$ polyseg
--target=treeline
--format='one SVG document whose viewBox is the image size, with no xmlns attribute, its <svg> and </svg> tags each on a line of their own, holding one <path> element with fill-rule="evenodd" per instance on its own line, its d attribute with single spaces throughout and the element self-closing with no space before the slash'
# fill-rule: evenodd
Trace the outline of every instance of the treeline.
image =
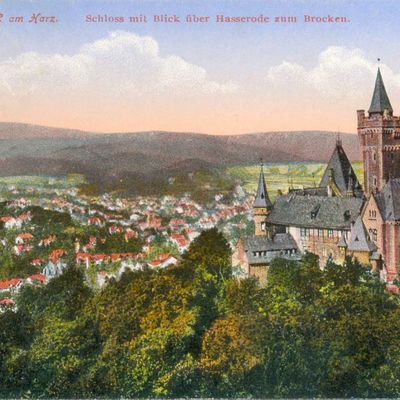
<svg viewBox="0 0 400 400">
<path fill-rule="evenodd" d="M 122 179 L 115 179 L 115 176 L 102 175 L 86 176 L 88 183 L 82 184 L 79 187 L 80 194 L 90 196 L 97 196 L 103 193 L 118 193 L 121 195 L 158 196 L 158 197 L 166 195 L 181 196 L 185 194 L 189 194 L 193 200 L 201 204 L 206 204 L 213 201 L 216 194 L 223 193 L 226 198 L 231 198 L 234 190 L 237 179 L 222 169 L 214 168 L 199 168 L 189 169 L 183 168 L 179 170 L 178 166 L 176 170 L 171 170 L 159 171 L 145 175 L 141 174 L 127 174 L 119 177 Z"/>
<path fill-rule="evenodd" d="M 26 287 L 17 299 L 18 310 L 0 315 L 0 389 L 3 397 L 196 397 L 396 397 L 400 395 L 400 303 L 398 297 L 387 292 L 377 278 L 357 263 L 348 260 L 344 266 L 330 264 L 321 272 L 316 257 L 307 254 L 299 264 L 277 259 L 270 268 L 267 286 L 261 288 L 254 279 L 235 280 L 231 275 L 230 249 L 222 235 L 214 229 L 202 234 L 194 241 L 178 266 L 157 272 L 149 270 L 125 273 L 119 281 L 111 281 L 104 290 L 94 291 L 85 284 L 83 271 L 72 266 L 61 276 L 43 287 Z"/>
</svg>

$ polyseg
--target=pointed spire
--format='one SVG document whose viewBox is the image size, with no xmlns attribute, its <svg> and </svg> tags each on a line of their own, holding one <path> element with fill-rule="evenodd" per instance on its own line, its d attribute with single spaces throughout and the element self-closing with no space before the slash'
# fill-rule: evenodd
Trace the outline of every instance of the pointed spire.
<svg viewBox="0 0 400 400">
<path fill-rule="evenodd" d="M 384 114 L 385 109 L 388 110 L 389 114 L 392 115 L 393 111 L 392 107 L 385 88 L 381 74 L 380 68 L 378 68 L 374 91 L 370 107 L 368 112 L 371 114 L 376 113 Z"/>
<path fill-rule="evenodd" d="M 336 146 L 339 147 L 343 146 L 342 145 L 342 141 L 341 136 L 339 131 L 337 134 L 336 142 Z"/>
<path fill-rule="evenodd" d="M 332 186 L 332 181 L 336 187 L 342 195 L 346 195 L 350 186 L 355 189 L 360 187 L 356 175 L 348 158 L 342 146 L 341 140 L 337 140 L 336 145 L 324 173 L 319 186 L 329 188 L 327 187 Z"/>
<path fill-rule="evenodd" d="M 269 198 L 265 182 L 263 167 L 263 163 L 261 159 L 261 165 L 259 178 L 258 187 L 253 207 L 258 208 L 269 208 L 273 205 L 272 204 Z"/>
</svg>

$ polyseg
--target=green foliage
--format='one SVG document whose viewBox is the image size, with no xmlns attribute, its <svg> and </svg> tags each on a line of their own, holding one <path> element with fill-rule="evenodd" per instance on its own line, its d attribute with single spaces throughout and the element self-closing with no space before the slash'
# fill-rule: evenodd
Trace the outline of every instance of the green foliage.
<svg viewBox="0 0 400 400">
<path fill-rule="evenodd" d="M 62 276 L 55 278 L 46 286 L 26 286 L 17 298 L 18 309 L 0 314 L 0 397 L 188 397 L 398 397 L 400 393 L 400 302 L 398 297 L 387 292 L 376 276 L 349 258 L 342 266 L 331 263 L 323 270 L 319 269 L 317 257 L 307 253 L 300 263 L 277 258 L 269 268 L 267 284 L 261 288 L 255 278 L 238 280 L 232 277 L 229 245 L 219 232 L 214 229 L 202 233 L 192 244 L 177 266 L 158 271 L 147 269 L 135 272 L 128 271 L 118 280 L 112 279 L 103 290 L 94 291 L 86 284 L 83 271 L 75 267 L 68 268 Z"/>
<path fill-rule="evenodd" d="M 35 206 L 27 208 L 27 211 L 31 211 L 32 215 L 32 223 L 38 226 L 43 227 L 49 225 L 53 227 L 58 225 L 62 225 L 64 227 L 73 226 L 71 217 L 68 213 L 64 213 L 56 211 L 50 210 Z"/>
</svg>

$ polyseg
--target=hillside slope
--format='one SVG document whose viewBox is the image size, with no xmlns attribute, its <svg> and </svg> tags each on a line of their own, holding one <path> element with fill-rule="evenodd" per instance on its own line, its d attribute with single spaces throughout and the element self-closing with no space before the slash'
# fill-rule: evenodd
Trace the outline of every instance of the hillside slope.
<svg viewBox="0 0 400 400">
<path fill-rule="evenodd" d="M 191 133 L 163 132 L 112 133 L 106 134 L 14 123 L 0 123 L 0 175 L 5 176 L 9 175 L 34 174 L 58 175 L 72 172 L 84 174 L 90 181 L 103 184 L 123 180 L 133 181 L 140 178 L 143 182 L 154 180 L 161 181 L 169 175 L 176 173 L 210 169 L 220 166 L 257 163 L 261 157 L 266 162 L 311 161 L 327 161 L 332 151 L 337 135 L 332 132 L 318 131 L 272 132 L 222 136 Z M 357 161 L 359 152 L 357 135 L 352 134 L 341 134 L 343 145 L 350 159 Z"/>
</svg>

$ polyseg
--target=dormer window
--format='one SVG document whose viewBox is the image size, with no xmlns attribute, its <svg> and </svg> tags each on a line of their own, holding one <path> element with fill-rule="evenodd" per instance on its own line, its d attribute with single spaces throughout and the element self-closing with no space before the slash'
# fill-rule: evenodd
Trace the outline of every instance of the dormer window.
<svg viewBox="0 0 400 400">
<path fill-rule="evenodd" d="M 320 205 L 319 204 L 317 205 L 312 209 L 311 214 L 311 219 L 315 219 L 317 216 L 319 209 L 320 209 Z"/>
</svg>

